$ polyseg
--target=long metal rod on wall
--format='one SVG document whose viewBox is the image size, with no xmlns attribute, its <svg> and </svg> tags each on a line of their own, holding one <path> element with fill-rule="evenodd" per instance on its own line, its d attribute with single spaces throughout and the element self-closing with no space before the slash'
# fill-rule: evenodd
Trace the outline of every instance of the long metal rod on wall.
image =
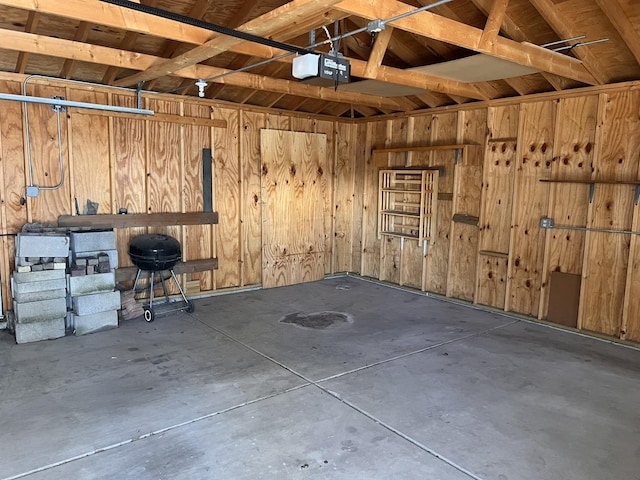
<svg viewBox="0 0 640 480">
<path fill-rule="evenodd" d="M 18 101 L 23 102 L 30 103 L 47 104 L 55 106 L 60 106 L 82 108 L 123 113 L 146 115 L 154 115 L 154 111 L 152 110 L 117 106 L 75 101 L 53 98 L 39 97 L 27 95 L 21 95 L 0 93 L 0 100 Z"/>
</svg>

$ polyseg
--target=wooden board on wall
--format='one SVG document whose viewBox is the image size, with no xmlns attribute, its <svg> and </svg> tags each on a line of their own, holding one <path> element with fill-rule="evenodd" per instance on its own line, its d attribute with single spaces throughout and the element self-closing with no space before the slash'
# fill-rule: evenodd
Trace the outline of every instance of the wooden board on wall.
<svg viewBox="0 0 640 480">
<path fill-rule="evenodd" d="M 627 276 L 630 240 L 629 235 L 597 232 L 588 232 L 586 237 L 579 323 L 581 328 L 615 336 L 620 335 Z M 640 137 L 636 134 L 640 129 L 640 120 L 637 113 L 640 109 L 640 96 L 637 91 L 601 95 L 600 118 L 597 135 L 600 149 L 594 160 L 593 178 L 611 180 L 633 180 L 638 178 L 640 150 Z M 630 230 L 632 226 L 634 202 L 634 187 L 627 185 L 611 185 L 601 184 L 596 186 L 593 201 L 590 206 L 588 227 L 618 230 Z"/>
<path fill-rule="evenodd" d="M 640 315 L 638 312 L 638 298 L 640 298 L 640 235 L 631 236 L 625 295 L 623 306 L 622 333 L 622 338 L 638 342 L 640 342 Z M 636 204 L 634 211 L 633 230 L 637 232 L 640 231 L 640 206 Z"/>
<path fill-rule="evenodd" d="M 326 200 L 326 181 L 322 178 L 327 169 L 326 146 L 326 136 L 322 134 L 298 133 L 264 129 L 261 133 L 263 220 L 262 236 L 263 252 L 263 287 L 268 288 L 324 278 L 324 252 Z"/>
<path fill-rule="evenodd" d="M 507 292 L 506 309 L 529 315 L 536 316 L 538 312 L 542 279 L 544 252 L 544 231 L 539 227 L 540 218 L 546 215 L 548 205 L 549 185 L 538 181 L 542 178 L 549 178 L 553 157 L 554 128 L 556 103 L 551 101 L 522 104 L 520 114 L 520 128 L 518 154 L 514 194 L 513 219 Z"/>
</svg>

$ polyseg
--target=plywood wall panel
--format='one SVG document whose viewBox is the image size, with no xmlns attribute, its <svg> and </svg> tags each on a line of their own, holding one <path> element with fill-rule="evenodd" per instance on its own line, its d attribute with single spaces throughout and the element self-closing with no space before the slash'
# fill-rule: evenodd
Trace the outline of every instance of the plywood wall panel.
<svg viewBox="0 0 640 480">
<path fill-rule="evenodd" d="M 480 249 L 493 252 L 508 253 L 510 240 L 513 193 L 513 183 L 516 160 L 516 155 L 518 128 L 519 107 L 516 105 L 504 107 L 489 107 L 487 121 L 489 140 L 486 147 L 483 174 L 483 195 L 480 230 Z"/>
<path fill-rule="evenodd" d="M 204 211 L 203 200 L 204 196 L 203 173 L 203 149 L 211 148 L 212 128 L 204 126 L 184 125 L 183 130 L 184 158 L 182 185 L 182 211 L 189 212 Z M 213 257 L 212 248 L 212 235 L 217 227 L 210 225 L 191 225 L 183 227 L 183 260 L 192 260 L 208 258 Z M 184 104 L 184 115 L 189 117 L 204 118 L 211 118 L 211 109 L 207 106 L 188 103 Z M 213 287 L 213 271 L 197 272 L 191 274 L 191 280 L 199 282 L 199 291 L 210 291 Z"/>
<path fill-rule="evenodd" d="M 638 300 L 640 297 L 640 235 L 632 235 L 630 241 L 630 246 L 624 302 L 623 303 L 622 332 L 622 338 L 638 342 L 640 342 L 640 309 Z M 633 231 L 640 232 L 640 206 L 635 206 L 634 210 Z"/>
<path fill-rule="evenodd" d="M 70 160 L 71 196 L 78 202 L 81 213 L 86 213 L 87 200 L 98 204 L 98 214 L 113 214 L 111 175 L 109 135 L 109 120 L 107 116 L 91 114 L 91 110 L 79 110 L 69 116 L 69 148 Z M 76 92 L 70 91 L 69 99 L 74 101 L 105 104 L 109 101 L 105 92 Z"/>
<path fill-rule="evenodd" d="M 619 335 L 621 330 L 630 248 L 630 236 L 612 233 L 588 232 L 586 239 L 579 324 L 582 328 L 611 335 Z M 601 146 L 598 157 L 594 159 L 593 179 L 634 180 L 638 178 L 640 149 L 640 138 L 637 133 L 640 128 L 638 113 L 640 109 L 640 97 L 636 91 L 602 95 L 597 136 Z M 589 214 L 588 227 L 618 230 L 630 230 L 633 221 L 634 190 L 632 186 L 618 185 L 597 185 Z"/>
<path fill-rule="evenodd" d="M 237 110 L 217 108 L 214 112 L 215 118 L 227 120 L 227 129 L 215 129 L 213 153 L 214 157 L 214 166 L 213 170 L 215 195 L 214 210 L 218 212 L 219 220 L 216 229 L 216 255 L 218 259 L 218 269 L 215 276 L 216 280 L 216 289 L 240 286 L 240 173 L 238 152 L 239 116 Z"/>
<path fill-rule="evenodd" d="M 60 181 L 59 153 L 58 142 L 57 114 L 52 111 L 50 105 L 31 104 L 28 106 L 29 118 L 30 146 L 33 170 L 33 178 L 34 184 L 43 187 L 53 187 L 58 185 Z M 71 213 L 68 147 L 67 117 L 64 113 L 60 115 L 64 172 L 64 182 L 57 190 L 41 190 L 38 197 L 28 199 L 28 204 L 30 215 L 30 221 L 46 224 L 56 220 L 58 215 Z M 36 85 L 28 89 L 29 94 L 42 97 L 67 96 L 66 89 Z"/>
<path fill-rule="evenodd" d="M 25 167 L 23 141 L 23 128 L 21 104 L 17 102 L 0 101 L 0 107 L 3 113 L 0 117 L 0 226 L 2 235 L 0 245 L 2 249 L 0 256 L 0 278 L 8 280 L 14 267 L 15 247 L 14 237 L 4 235 L 19 232 L 27 218 L 27 208 L 19 201 L 25 194 L 24 186 L 25 182 Z M 4 312 L 11 307 L 11 293 L 8 281 L 3 281 L 1 286 L 3 303 L 2 307 Z M 0 90 L 8 93 L 19 94 L 20 90 L 18 85 L 7 82 L 0 82 Z"/>
<path fill-rule="evenodd" d="M 365 171 L 363 203 L 362 240 L 362 256 L 361 261 L 362 267 L 361 271 L 362 275 L 379 279 L 380 265 L 380 248 L 381 242 L 377 235 L 378 208 L 378 171 L 386 165 L 386 155 L 368 155 Z M 377 148 L 384 148 L 387 128 L 385 122 L 367 123 L 366 142 L 368 151 Z"/>
<path fill-rule="evenodd" d="M 505 303 L 507 276 L 507 268 L 508 262 L 507 258 L 487 255 L 479 255 L 478 270 L 478 283 L 477 296 L 475 301 L 480 304 L 502 309 L 504 309 Z"/>
<path fill-rule="evenodd" d="M 261 283 L 261 253 L 262 247 L 261 242 L 262 208 L 260 180 L 261 176 L 260 143 L 260 131 L 265 125 L 266 121 L 265 114 L 243 111 L 242 115 L 241 142 L 241 161 L 243 165 L 244 200 L 243 205 L 242 223 L 244 243 L 243 264 L 243 279 L 245 285 L 254 285 Z"/>
<path fill-rule="evenodd" d="M 142 118 L 124 117 L 112 118 L 111 156 L 114 169 L 114 196 L 113 203 L 115 209 L 126 208 L 129 213 L 146 213 L 147 209 L 146 170 L 146 123 Z M 128 254 L 128 245 L 130 238 L 146 233 L 146 228 L 132 228 L 130 229 L 116 229 L 117 242 L 120 266 L 132 266 Z M 119 106 L 135 107 L 135 99 L 128 95 L 113 95 L 112 101 Z"/>
<path fill-rule="evenodd" d="M 518 153 L 518 160 L 515 183 L 513 225 L 509 267 L 507 309 L 533 316 L 538 314 L 544 255 L 544 231 L 539 227 L 540 218 L 546 215 L 548 205 L 549 185 L 538 181 L 542 178 L 549 178 L 553 157 L 553 149 L 556 102 L 547 101 L 522 105 L 520 114 L 520 133 Z"/>
<path fill-rule="evenodd" d="M 334 227 L 334 240 L 333 244 L 334 252 L 334 271 L 339 272 L 352 271 L 352 253 L 353 247 L 352 228 L 355 191 L 355 161 L 357 146 L 357 124 L 338 123 L 336 127 L 337 139 L 336 163 L 333 178 L 336 191 L 333 203 Z"/>
<path fill-rule="evenodd" d="M 334 234 L 334 225 L 333 210 L 331 207 L 332 199 L 335 195 L 335 188 L 333 180 L 333 172 L 335 168 L 337 150 L 336 147 L 336 123 L 329 121 L 324 121 L 316 120 L 313 125 L 313 132 L 326 135 L 326 171 L 323 172 L 323 179 L 325 182 L 327 206 L 325 214 L 325 239 L 324 252 L 325 274 L 329 274 L 334 272 L 333 266 L 335 262 L 333 246 Z"/>
<path fill-rule="evenodd" d="M 356 132 L 356 145 L 354 163 L 355 161 L 352 218 L 351 230 L 352 242 L 352 251 L 351 272 L 360 273 L 362 248 L 363 208 L 365 181 L 365 171 L 368 154 L 366 142 L 367 133 L 367 127 L 363 124 L 358 124 Z"/>
</svg>

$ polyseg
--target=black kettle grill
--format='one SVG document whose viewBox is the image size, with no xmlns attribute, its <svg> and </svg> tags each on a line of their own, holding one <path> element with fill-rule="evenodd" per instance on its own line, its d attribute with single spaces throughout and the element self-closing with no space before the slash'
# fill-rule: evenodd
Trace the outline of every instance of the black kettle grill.
<svg viewBox="0 0 640 480">
<path fill-rule="evenodd" d="M 144 317 L 147 322 L 153 321 L 155 316 L 154 305 L 154 288 L 155 278 L 159 277 L 165 299 L 163 303 L 169 305 L 170 301 L 165 280 L 172 278 L 176 284 L 182 297 L 184 304 L 178 308 L 163 309 L 163 314 L 172 311 L 183 310 L 189 313 L 194 312 L 194 304 L 188 300 L 173 270 L 174 266 L 181 258 L 181 246 L 176 238 L 163 234 L 145 234 L 132 238 L 129 243 L 129 256 L 138 270 L 134 284 L 134 293 L 138 293 L 149 288 L 149 302 L 144 308 Z M 137 286 L 143 271 L 149 271 L 150 286 L 138 290 Z M 165 271 L 169 271 L 169 276 L 165 276 Z"/>
</svg>

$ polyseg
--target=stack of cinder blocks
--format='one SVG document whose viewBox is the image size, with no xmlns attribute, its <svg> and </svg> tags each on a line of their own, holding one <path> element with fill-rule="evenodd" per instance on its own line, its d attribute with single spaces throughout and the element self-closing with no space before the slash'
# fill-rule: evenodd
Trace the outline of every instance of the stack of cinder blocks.
<svg viewBox="0 0 640 480">
<path fill-rule="evenodd" d="M 120 293 L 115 291 L 115 269 L 118 263 L 115 232 L 111 231 L 74 232 L 70 233 L 71 243 L 70 272 L 68 280 L 69 305 L 71 309 L 69 323 L 75 334 L 80 335 L 94 332 L 118 326 L 118 309 L 120 309 Z"/>
<path fill-rule="evenodd" d="M 21 233 L 16 236 L 16 271 L 11 278 L 13 301 L 14 322 L 13 327 L 17 343 L 25 343 L 61 337 L 65 335 L 65 321 L 67 313 L 65 269 L 67 257 L 69 256 L 69 238 L 63 234 L 47 234 Z"/>
</svg>

